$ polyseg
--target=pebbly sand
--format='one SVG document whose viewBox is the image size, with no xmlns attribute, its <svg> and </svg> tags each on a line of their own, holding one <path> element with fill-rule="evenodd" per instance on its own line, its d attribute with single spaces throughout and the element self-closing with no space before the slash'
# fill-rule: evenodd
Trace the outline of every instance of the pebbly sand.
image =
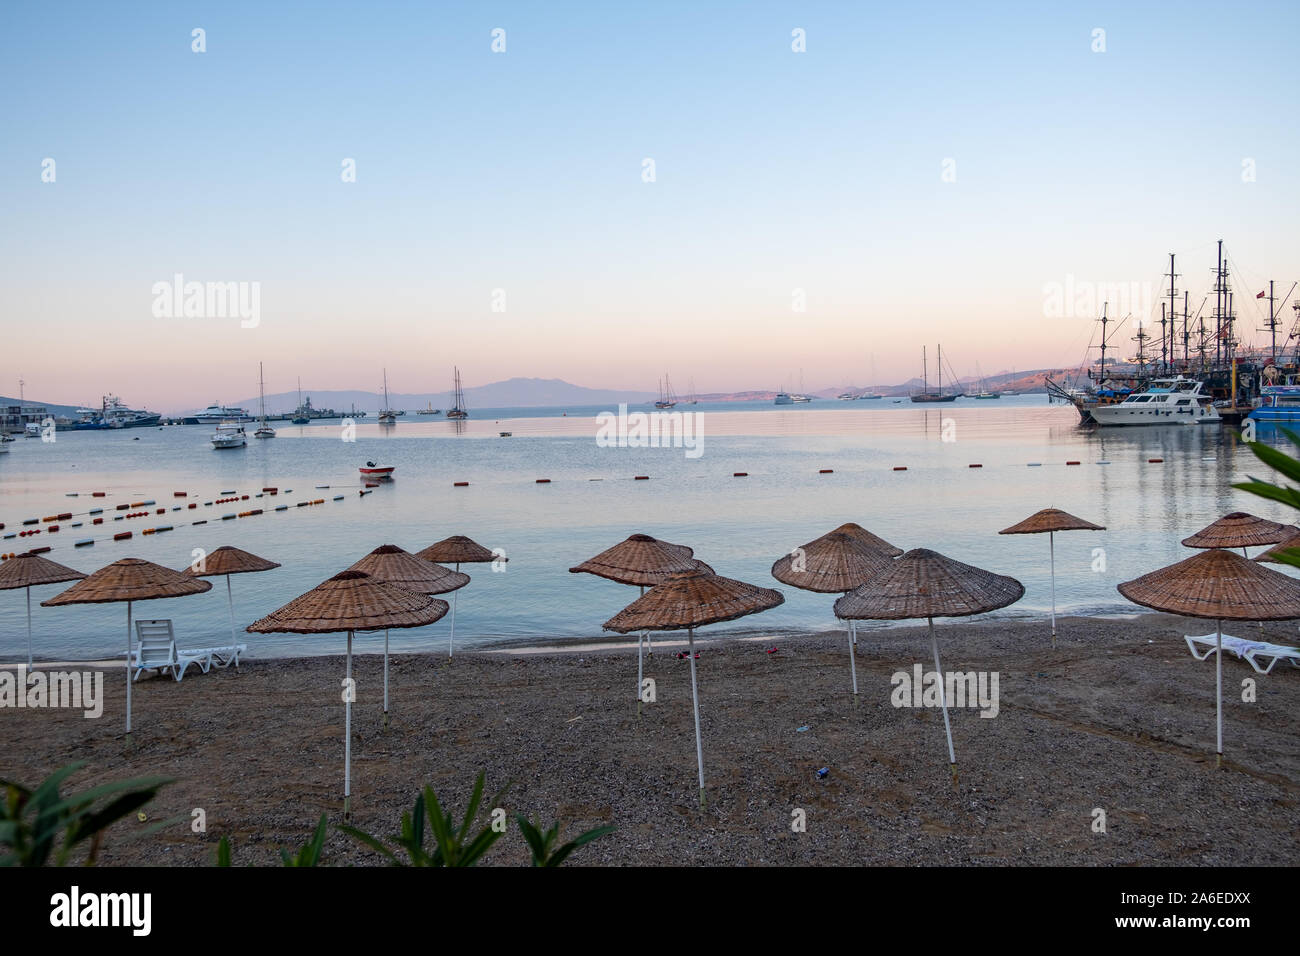
<svg viewBox="0 0 1300 956">
<path fill-rule="evenodd" d="M 506 811 L 565 822 L 567 835 L 611 823 L 618 832 L 577 851 L 570 864 L 843 865 L 870 864 L 1295 865 L 1300 857 L 1300 671 L 1283 662 L 1265 677 L 1229 653 L 1224 659 L 1224 771 L 1214 769 L 1214 660 L 1193 661 L 1180 635 L 1210 631 L 1206 623 L 1148 614 L 1126 620 L 1063 619 L 1059 649 L 1051 650 L 1046 623 L 937 621 L 944 669 L 998 671 L 1001 712 L 989 720 L 972 708 L 951 711 L 960 783 L 951 787 L 941 711 L 892 707 L 890 675 L 932 661 L 925 626 L 862 632 L 857 649 L 860 700 L 852 707 L 844 634 L 794 634 L 760 640 L 696 639 L 708 807 L 699 811 L 688 663 L 662 648 L 646 663 L 658 696 L 637 718 L 635 636 L 622 651 L 563 646 L 545 655 L 519 648 L 457 655 L 404 655 L 392 659 L 392 726 L 382 727 L 382 657 L 370 654 L 354 659 L 353 816 L 360 829 L 389 836 L 426 782 L 458 816 L 478 770 L 486 770 L 488 795 L 510 782 Z M 5 742 L 0 775 L 32 784 L 74 759 L 90 763 L 72 779 L 76 789 L 129 775 L 161 774 L 177 778 L 148 809 L 151 820 L 184 819 L 151 836 L 132 818 L 109 830 L 100 864 L 201 865 L 210 862 L 219 836 L 231 836 L 235 864 L 279 864 L 277 848 L 302 845 L 322 811 L 341 821 L 343 768 L 342 653 L 338 657 L 246 662 L 242 669 L 138 681 L 134 695 L 134 746 L 128 751 L 123 735 L 124 681 L 120 668 L 107 673 L 105 717 L 90 721 L 70 711 L 1 710 Z M 326 864 L 380 864 L 378 855 L 331 831 L 324 854 Z M 510 865 L 527 863 L 525 844 L 512 825 L 485 862 Z M 1267 640 L 1300 645 L 1294 624 L 1266 625 Z M 190 832 L 191 809 L 206 810 L 207 833 Z M 1244 678 L 1256 679 L 1257 702 L 1241 701 Z M 1106 834 L 1093 832 L 1094 807 L 1106 811 Z M 791 832 L 794 810 L 806 811 L 806 832 Z M 1229 627 L 1239 637 L 1260 634 L 1254 624 Z"/>
</svg>

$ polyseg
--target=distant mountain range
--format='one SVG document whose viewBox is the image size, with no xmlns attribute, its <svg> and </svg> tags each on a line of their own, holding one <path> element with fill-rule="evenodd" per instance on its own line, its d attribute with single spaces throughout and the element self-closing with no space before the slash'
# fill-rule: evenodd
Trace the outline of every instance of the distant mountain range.
<svg viewBox="0 0 1300 956">
<path fill-rule="evenodd" d="M 614 407 L 621 403 L 632 405 L 653 402 L 658 396 L 653 392 L 593 389 L 554 379 L 518 377 L 464 390 L 468 408 L 500 408 L 590 406 Z M 303 389 L 303 394 L 318 409 L 378 411 L 383 395 L 372 391 L 353 390 Z M 983 380 L 986 387 L 1012 393 L 1042 391 L 1044 377 L 1059 377 L 1074 370 L 1044 369 L 988 376 Z M 845 385 L 825 388 L 808 393 L 819 398 L 834 398 L 843 393 L 879 393 L 896 397 L 906 395 L 922 386 L 919 378 L 893 385 Z M 389 398 L 392 407 L 412 411 L 428 407 L 445 410 L 451 401 L 448 392 L 407 393 L 390 391 Z M 700 402 L 772 401 L 776 390 L 751 390 L 726 393 L 699 393 Z M 292 412 L 298 406 L 297 390 L 266 395 L 268 414 Z M 52 416 L 73 418 L 78 406 L 44 402 L 26 398 L 25 405 L 44 405 Z M 213 396 L 219 404 L 242 407 L 256 415 L 258 406 L 257 396 L 235 399 Z M 183 410 L 170 409 L 165 414 L 192 415 L 206 407 L 206 403 Z M 979 386 L 979 380 L 968 376 L 957 383 L 966 392 Z M 18 405 L 19 399 L 0 396 L 0 405 Z"/>
</svg>

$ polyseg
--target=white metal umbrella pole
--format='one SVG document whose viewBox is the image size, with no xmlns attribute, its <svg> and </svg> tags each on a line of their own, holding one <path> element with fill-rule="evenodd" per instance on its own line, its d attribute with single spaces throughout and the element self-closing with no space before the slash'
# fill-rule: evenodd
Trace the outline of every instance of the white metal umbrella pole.
<svg viewBox="0 0 1300 956">
<path fill-rule="evenodd" d="M 349 630 L 347 640 L 347 655 L 345 689 L 344 695 L 345 709 L 345 782 L 344 821 L 350 820 L 350 785 L 351 723 L 351 702 L 354 695 L 352 681 L 352 653 L 353 631 Z"/>
<path fill-rule="evenodd" d="M 1216 620 L 1216 733 L 1217 737 L 1216 752 L 1216 767 L 1221 767 L 1223 750 L 1222 729 L 1222 647 L 1221 643 L 1222 633 L 1222 625 L 1221 620 Z"/>
<path fill-rule="evenodd" d="M 1051 573 L 1051 589 L 1052 611 L 1051 615 L 1052 633 L 1052 647 L 1055 648 L 1056 644 L 1056 605 L 1054 571 L 1054 532 L 1049 532 L 1049 549 Z"/>
<path fill-rule="evenodd" d="M 642 648 L 647 635 L 647 631 L 640 631 L 638 641 L 638 661 L 637 712 L 638 718 L 641 714 L 643 675 L 643 665 Z M 640 593 L 643 598 L 645 591 L 644 586 L 640 586 Z"/>
<path fill-rule="evenodd" d="M 944 678 L 941 666 L 932 616 L 928 620 L 939 688 L 950 760 L 950 765 L 954 788 L 957 786 L 957 773 L 955 757 L 948 713 L 946 705 L 946 695 Z"/>
<path fill-rule="evenodd" d="M 28 649 L 28 671 L 30 672 L 33 666 L 32 647 L 32 624 L 30 598 L 30 584 L 26 589 L 27 623 Z"/>
<path fill-rule="evenodd" d="M 856 642 L 856 621 L 850 621 L 849 630 L 849 642 L 848 646 L 851 666 L 853 699 L 853 706 L 856 707 L 858 702 L 858 689 L 856 677 L 856 667 L 854 649 L 854 645 Z"/>
<path fill-rule="evenodd" d="M 383 700 L 384 722 L 384 727 L 388 728 L 389 712 L 389 629 L 385 628 L 384 674 L 384 696 Z"/>
<path fill-rule="evenodd" d="M 127 686 L 126 701 L 126 738 L 129 745 L 131 734 L 131 723 L 132 677 L 131 673 L 132 641 L 132 602 L 128 599 L 127 606 L 127 640 L 126 673 Z"/>
<path fill-rule="evenodd" d="M 228 573 L 226 576 L 228 592 L 228 601 L 230 616 L 232 644 L 238 644 L 236 632 L 235 618 L 233 607 L 233 598 L 231 586 L 231 577 Z"/>
<path fill-rule="evenodd" d="M 694 647 L 693 642 L 693 628 L 688 628 L 688 640 L 693 702 L 700 798 L 700 807 L 704 809 L 706 801 L 700 725 Z"/>
<path fill-rule="evenodd" d="M 645 631 L 641 631 L 642 635 L 645 639 L 647 644 L 647 656 L 653 656 L 653 644 L 652 633 Z M 644 584 L 640 588 L 640 596 L 644 598 L 645 590 Z"/>
<path fill-rule="evenodd" d="M 449 659 L 453 657 L 454 634 L 456 611 L 459 587 L 453 593 L 452 617 L 449 640 Z M 459 561 L 456 564 L 456 571 L 459 572 Z"/>
</svg>

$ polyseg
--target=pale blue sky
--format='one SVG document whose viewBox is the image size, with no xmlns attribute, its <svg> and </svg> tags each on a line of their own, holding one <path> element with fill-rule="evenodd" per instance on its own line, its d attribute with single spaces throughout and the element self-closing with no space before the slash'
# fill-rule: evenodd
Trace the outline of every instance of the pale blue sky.
<svg viewBox="0 0 1300 956">
<path fill-rule="evenodd" d="M 1159 283 L 1170 251 L 1196 303 L 1208 286 L 1216 238 L 1242 269 L 1240 305 L 1271 277 L 1283 293 L 1300 274 L 1300 136 L 1297 132 L 1297 4 L 1038 4 L 662 3 L 643 5 L 580 3 L 53 3 L 0 6 L 0 304 L 7 338 L 0 393 L 14 393 L 19 372 L 45 400 L 86 401 L 115 390 L 137 404 L 179 408 L 251 394 L 259 358 L 277 392 L 300 376 L 313 387 L 375 387 L 383 365 L 400 391 L 444 389 L 455 361 L 471 385 L 515 375 L 557 376 L 593 386 L 652 388 L 663 370 L 706 391 L 779 386 L 803 369 L 809 388 L 866 380 L 896 381 L 919 371 L 920 346 L 942 341 L 959 373 L 1079 362 L 1090 331 L 1086 319 L 1043 316 L 1043 285 L 1064 280 Z M 260 327 L 242 330 L 237 320 L 154 318 L 149 287 L 181 271 L 190 280 L 261 282 Z M 357 159 L 357 183 L 339 181 L 344 157 Z M 506 29 L 507 53 L 490 52 L 492 28 Z M 56 159 L 57 183 L 40 182 L 42 158 Z M 191 53 L 192 28 L 206 29 L 207 53 Z M 507 313 L 490 312 L 492 289 L 506 289 Z M 793 28 L 807 31 L 807 53 L 790 51 Z M 807 312 L 791 312 L 792 289 L 806 289 Z M 640 181 L 644 157 L 655 159 L 657 182 Z M 1095 27 L 1106 29 L 1106 53 L 1090 51 Z M 1257 182 L 1241 182 L 1244 158 L 1256 161 Z M 941 182 L 941 162 L 956 160 L 956 182 Z"/>
</svg>

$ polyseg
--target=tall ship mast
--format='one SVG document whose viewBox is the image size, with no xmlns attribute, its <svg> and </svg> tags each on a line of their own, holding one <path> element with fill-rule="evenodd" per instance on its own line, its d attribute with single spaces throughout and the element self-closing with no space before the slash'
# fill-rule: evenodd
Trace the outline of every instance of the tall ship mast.
<svg viewBox="0 0 1300 956">
<path fill-rule="evenodd" d="M 254 434 L 255 439 L 266 439 L 275 437 L 275 430 L 269 426 L 267 422 L 265 402 L 263 364 L 259 361 L 259 391 L 260 413 L 260 423 Z"/>
<path fill-rule="evenodd" d="M 664 409 L 675 407 L 677 400 L 672 388 L 671 383 L 666 373 L 660 385 L 660 397 L 655 403 L 655 408 Z"/>
<path fill-rule="evenodd" d="M 914 393 L 910 396 L 912 403 L 928 403 L 951 402 L 956 400 L 957 394 L 945 394 L 942 385 L 942 369 L 941 346 L 937 346 L 937 353 L 936 366 L 938 374 L 936 391 L 930 391 L 928 384 L 928 360 L 925 347 L 923 345 L 923 390 L 919 393 Z"/>
</svg>

